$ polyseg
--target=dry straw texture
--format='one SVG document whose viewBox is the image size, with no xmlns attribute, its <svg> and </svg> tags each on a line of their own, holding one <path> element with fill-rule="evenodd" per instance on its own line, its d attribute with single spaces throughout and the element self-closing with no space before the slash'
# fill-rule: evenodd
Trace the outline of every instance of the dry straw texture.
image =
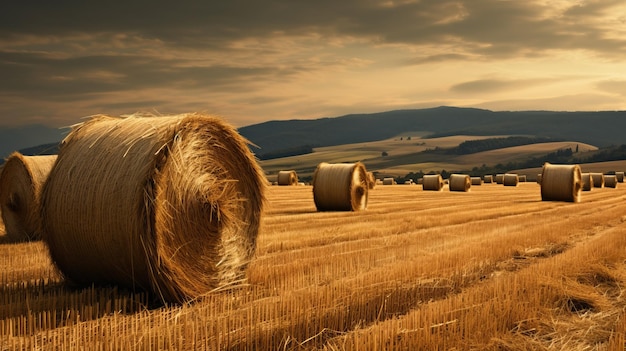
<svg viewBox="0 0 626 351">
<path fill-rule="evenodd" d="M 289 171 L 279 171 L 277 177 L 277 184 L 280 185 L 297 185 L 298 183 L 298 177 L 296 171 L 292 170 L 287 170 Z"/>
<path fill-rule="evenodd" d="M 323 162 L 318 165 L 313 178 L 313 195 L 315 205 L 318 211 L 356 211 L 366 209 L 368 200 L 368 181 L 366 167 L 361 163 L 331 164 Z"/>
<path fill-rule="evenodd" d="M 506 186 L 517 186 L 519 182 L 519 179 L 517 174 L 505 174 L 503 180 L 503 185 Z"/>
<path fill-rule="evenodd" d="M 583 173 L 581 174 L 582 180 L 582 190 L 585 191 L 591 191 L 593 187 L 591 176 L 591 174 L 589 173 Z"/>
<path fill-rule="evenodd" d="M 470 190 L 471 186 L 470 176 L 468 175 L 456 174 L 451 174 L 449 180 L 449 187 L 450 191 L 454 191 L 467 192 Z"/>
<path fill-rule="evenodd" d="M 376 184 L 376 180 L 375 176 L 373 172 L 367 172 L 368 186 L 369 189 L 374 189 Z"/>
<path fill-rule="evenodd" d="M 484 183 L 493 183 L 493 176 L 491 175 L 484 175 L 483 177 Z"/>
<path fill-rule="evenodd" d="M 582 174 L 579 165 L 554 165 L 549 163 L 545 163 L 542 170 L 541 193 L 542 201 L 555 201 L 580 202 L 582 186 Z"/>
<path fill-rule="evenodd" d="M 423 190 L 437 191 L 441 191 L 443 189 L 444 183 L 442 178 L 440 174 L 432 174 L 430 175 L 424 175 L 423 178 L 422 182 Z"/>
<path fill-rule="evenodd" d="M 25 156 L 18 152 L 14 152 L 7 159 L 0 177 L 0 210 L 8 239 L 15 242 L 41 239 L 40 201 L 42 188 L 52 168 L 57 157 L 56 155 L 44 156 Z"/>
<path fill-rule="evenodd" d="M 610 188 L 616 188 L 618 183 L 617 178 L 615 175 L 604 175 L 604 183 L 605 187 Z"/>
<path fill-rule="evenodd" d="M 615 172 L 616 177 L 618 182 L 622 183 L 623 181 L 624 183 L 624 174 L 626 173 L 619 171 L 617 172 Z"/>
<path fill-rule="evenodd" d="M 604 186 L 604 175 L 601 173 L 591 173 L 590 172 L 591 176 L 593 187 L 598 188 L 603 188 Z"/>
<path fill-rule="evenodd" d="M 98 116 L 75 127 L 63 142 L 56 164 L 44 188 L 42 199 L 42 222 L 51 257 L 66 277 L 76 283 L 116 284 L 151 291 L 164 302 L 181 302 L 197 298 L 213 290 L 239 283 L 245 276 L 245 269 L 255 249 L 263 204 L 266 182 L 261 169 L 247 146 L 247 142 L 234 128 L 217 118 L 200 114 L 185 114 L 173 116 L 133 116 L 125 118 Z"/>
</svg>

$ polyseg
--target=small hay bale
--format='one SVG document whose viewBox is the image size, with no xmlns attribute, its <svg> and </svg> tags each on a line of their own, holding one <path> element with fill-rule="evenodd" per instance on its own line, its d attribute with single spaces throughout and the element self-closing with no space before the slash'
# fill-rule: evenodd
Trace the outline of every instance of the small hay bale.
<svg viewBox="0 0 626 351">
<path fill-rule="evenodd" d="M 28 241 L 41 239 L 41 225 L 40 208 L 41 192 L 44 184 L 57 158 L 57 155 L 39 156 L 25 156 L 18 152 L 14 152 L 7 159 L 0 177 L 0 210 L 7 237 L 12 242 Z"/>
<path fill-rule="evenodd" d="M 508 173 L 504 175 L 503 181 L 503 185 L 506 186 L 511 186 L 515 187 L 518 185 L 519 181 L 518 175 L 516 174 L 510 174 Z"/>
<path fill-rule="evenodd" d="M 374 189 L 376 184 L 377 184 L 375 176 L 373 172 L 367 172 L 368 188 L 370 189 Z"/>
<path fill-rule="evenodd" d="M 604 186 L 608 188 L 617 188 L 617 183 L 618 183 L 616 175 L 604 175 Z"/>
<path fill-rule="evenodd" d="M 279 171 L 277 177 L 277 184 L 281 186 L 288 186 L 297 185 L 298 183 L 298 177 L 296 171 L 292 170 L 288 170 L 286 171 Z"/>
<path fill-rule="evenodd" d="M 498 184 L 503 184 L 504 180 L 504 175 L 506 174 L 496 174 L 495 178 L 495 182 Z"/>
<path fill-rule="evenodd" d="M 582 190 L 585 191 L 591 191 L 593 187 L 591 176 L 591 174 L 589 173 L 582 173 L 581 176 L 582 186 Z"/>
<path fill-rule="evenodd" d="M 617 180 L 619 183 L 623 183 L 624 182 L 624 178 L 625 172 L 617 171 L 619 172 L 615 172 L 615 173 Z"/>
<path fill-rule="evenodd" d="M 603 173 L 590 173 L 592 181 L 593 187 L 598 188 L 603 188 L 604 186 L 604 177 Z"/>
<path fill-rule="evenodd" d="M 52 258 L 65 277 L 77 284 L 114 284 L 149 291 L 164 302 L 182 302 L 196 299 L 216 289 L 222 289 L 239 284 L 245 279 L 245 270 L 255 250 L 266 186 L 264 175 L 248 147 L 248 142 L 231 126 L 216 117 L 193 113 L 171 116 L 135 116 L 125 117 L 97 116 L 75 127 L 63 141 L 57 161 L 44 188 L 42 196 L 42 221 L 46 240 Z"/>
<path fill-rule="evenodd" d="M 430 191 L 439 191 L 443 190 L 444 183 L 442 178 L 440 174 L 436 174 L 432 175 L 424 175 L 422 179 L 423 179 L 422 183 L 423 190 Z"/>
<path fill-rule="evenodd" d="M 553 201 L 580 202 L 582 186 L 581 171 L 579 165 L 554 165 L 546 162 L 543 167 L 542 171 L 541 192 L 542 201 Z"/>
<path fill-rule="evenodd" d="M 527 182 L 527 176 L 525 175 L 518 175 L 518 178 L 519 182 Z"/>
<path fill-rule="evenodd" d="M 391 177 L 385 177 L 387 178 L 383 178 L 382 184 L 385 185 L 395 185 L 396 183 L 395 179 Z"/>
<path fill-rule="evenodd" d="M 537 183 L 540 184 L 541 184 L 542 176 L 542 175 L 540 172 L 537 176 Z"/>
<path fill-rule="evenodd" d="M 470 177 L 471 185 L 478 185 L 478 186 L 482 185 L 482 178 L 480 177 Z"/>
<path fill-rule="evenodd" d="M 468 192 L 470 190 L 471 186 L 471 182 L 470 177 L 469 175 L 457 174 L 451 174 L 449 180 L 449 190 L 452 191 Z"/>
<path fill-rule="evenodd" d="M 354 163 L 347 163 L 331 164 L 323 162 L 318 165 L 313 177 L 313 195 L 315 204 L 318 211 L 352 211 L 365 210 L 367 207 L 368 195 L 368 183 L 367 172 L 364 165 L 360 162 Z"/>
<path fill-rule="evenodd" d="M 484 175 L 483 178 L 484 183 L 493 183 L 493 176 L 491 175 Z"/>
</svg>

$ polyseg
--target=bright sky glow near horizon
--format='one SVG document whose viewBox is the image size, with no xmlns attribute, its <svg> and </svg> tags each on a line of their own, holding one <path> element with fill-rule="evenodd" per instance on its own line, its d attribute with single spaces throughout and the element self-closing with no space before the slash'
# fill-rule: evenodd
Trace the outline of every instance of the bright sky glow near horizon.
<svg viewBox="0 0 626 351">
<path fill-rule="evenodd" d="M 475 107 L 496 110 L 556 110 L 561 111 L 626 110 L 626 3 L 622 0 L 333 0 L 306 1 L 302 0 L 161 1 L 113 1 L 96 3 L 74 0 L 52 1 L 28 0 L 3 3 L 0 16 L 0 128 L 35 123 L 62 127 L 79 122 L 82 117 L 95 114 L 119 115 L 143 111 L 167 114 L 199 111 L 219 115 L 237 127 L 273 120 L 334 117 L 346 114 L 442 106 Z"/>
</svg>

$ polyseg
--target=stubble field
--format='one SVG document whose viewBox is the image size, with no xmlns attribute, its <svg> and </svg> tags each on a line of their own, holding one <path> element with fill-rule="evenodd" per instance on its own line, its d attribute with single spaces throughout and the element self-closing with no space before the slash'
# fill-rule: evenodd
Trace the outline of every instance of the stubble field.
<svg viewBox="0 0 626 351">
<path fill-rule="evenodd" d="M 0 244 L 0 350 L 27 349 L 143 350 L 166 349 L 193 350 L 621 350 L 625 349 L 626 303 L 623 290 L 626 285 L 626 187 L 594 189 L 583 193 L 581 203 L 541 202 L 539 184 L 522 182 L 516 187 L 488 184 L 473 187 L 468 193 L 423 191 L 420 185 L 378 186 L 370 191 L 368 210 L 357 212 L 316 212 L 310 186 L 270 187 L 255 257 L 249 267 L 246 283 L 219 291 L 187 305 L 157 306 L 146 295 L 109 287 L 69 287 L 51 264 L 44 243 Z"/>
</svg>

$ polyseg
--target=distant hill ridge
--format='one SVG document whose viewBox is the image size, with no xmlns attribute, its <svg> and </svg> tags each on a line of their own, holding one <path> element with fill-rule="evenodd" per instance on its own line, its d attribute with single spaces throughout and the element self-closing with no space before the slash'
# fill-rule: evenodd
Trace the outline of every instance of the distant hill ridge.
<svg viewBox="0 0 626 351">
<path fill-rule="evenodd" d="M 252 147 L 254 152 L 262 158 L 264 154 L 277 153 L 286 150 L 305 150 L 312 147 L 330 146 L 361 142 L 382 140 L 410 132 L 427 132 L 431 137 L 451 135 L 526 135 L 566 140 L 574 140 L 598 146 L 626 144 L 626 111 L 568 112 L 542 111 L 493 111 L 482 109 L 441 106 L 436 108 L 400 110 L 363 114 L 356 114 L 307 120 L 270 121 L 239 128 L 238 132 L 260 148 Z M 12 151 L 30 148 L 35 154 L 39 149 L 50 150 L 49 144 L 40 149 L 36 146 L 44 144 L 57 143 L 67 134 L 68 130 L 47 127 L 38 125 L 0 130 L 0 164 Z"/>
<path fill-rule="evenodd" d="M 568 112 L 540 111 L 502 111 L 496 112 L 482 109 L 450 107 L 443 106 L 429 109 L 400 110 L 366 114 L 352 114 L 339 117 L 304 120 L 271 121 L 240 128 L 238 131 L 261 149 L 253 149 L 261 158 L 266 154 L 307 146 L 320 147 L 381 140 L 397 136 L 403 133 L 423 131 L 428 133 L 431 137 L 453 135 L 528 135 L 565 140 L 574 140 L 598 146 L 616 145 L 626 143 L 626 111 Z"/>
</svg>

